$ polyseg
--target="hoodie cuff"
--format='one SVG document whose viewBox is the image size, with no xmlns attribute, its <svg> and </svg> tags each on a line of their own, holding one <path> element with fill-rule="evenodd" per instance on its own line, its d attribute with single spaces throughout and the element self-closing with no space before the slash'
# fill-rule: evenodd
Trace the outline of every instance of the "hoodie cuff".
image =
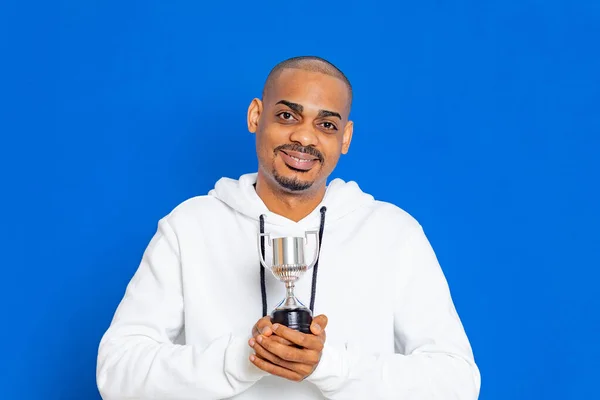
<svg viewBox="0 0 600 400">
<path fill-rule="evenodd" d="M 225 373 L 235 379 L 241 382 L 255 382 L 269 373 L 260 369 L 253 364 L 249 359 L 250 355 L 254 354 L 254 350 L 248 345 L 249 338 L 245 338 L 240 336 L 232 336 L 231 340 L 225 354 Z"/>
<path fill-rule="evenodd" d="M 322 392 L 330 392 L 338 390 L 339 388 L 343 386 L 347 378 L 347 372 L 348 370 L 345 359 L 342 352 L 330 345 L 326 342 L 322 352 L 320 361 L 313 373 L 306 378 L 306 380 L 316 385 Z"/>
</svg>

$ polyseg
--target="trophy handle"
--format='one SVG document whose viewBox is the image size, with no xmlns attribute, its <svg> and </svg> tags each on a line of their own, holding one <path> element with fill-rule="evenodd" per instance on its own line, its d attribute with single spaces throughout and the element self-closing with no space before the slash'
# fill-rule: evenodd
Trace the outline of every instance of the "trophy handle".
<svg viewBox="0 0 600 400">
<path fill-rule="evenodd" d="M 319 253 L 320 245 L 319 236 L 319 232 L 317 231 L 308 231 L 304 234 L 306 239 L 308 242 L 308 236 L 311 235 L 315 235 L 316 244 L 315 249 L 314 255 L 312 263 L 308 266 L 307 270 L 313 268 L 317 261 L 317 258 Z"/>
<path fill-rule="evenodd" d="M 258 246 L 259 258 L 261 265 L 266 269 L 270 270 L 270 269 L 267 265 L 262 253 L 261 248 L 261 238 L 265 235 L 267 239 L 267 243 L 269 247 L 271 246 L 271 242 L 270 233 L 259 233 L 257 237 L 258 242 Z"/>
</svg>

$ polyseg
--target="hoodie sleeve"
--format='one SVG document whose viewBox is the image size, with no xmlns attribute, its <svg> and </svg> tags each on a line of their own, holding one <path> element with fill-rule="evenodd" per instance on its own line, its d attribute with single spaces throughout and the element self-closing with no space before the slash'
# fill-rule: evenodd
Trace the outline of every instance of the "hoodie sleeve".
<svg viewBox="0 0 600 400">
<path fill-rule="evenodd" d="M 117 309 L 110 326 L 100 341 L 97 363 L 97 385 L 103 400 L 148 399 L 216 399 L 230 397 L 244 391 L 266 374 L 253 365 L 248 358 L 252 349 L 247 344 L 248 338 L 225 334 L 203 347 L 173 343 L 183 330 L 183 302 L 181 269 L 177 239 L 167 220 L 163 219 L 159 223 L 158 230 L 146 249 L 140 265 L 128 286 L 125 294 Z"/>
<path fill-rule="evenodd" d="M 320 364 L 307 379 L 316 385 L 327 399 L 348 399 L 353 398 L 419 400 L 427 399 L 444 400 L 477 400 L 480 389 L 480 373 L 474 359 L 471 347 L 453 303 L 447 282 L 432 248 L 420 225 L 400 250 L 397 267 L 401 265 L 409 268 L 408 278 L 398 279 L 394 316 L 394 327 L 396 354 L 383 355 L 367 354 L 356 348 L 341 348 L 325 345 Z"/>
</svg>

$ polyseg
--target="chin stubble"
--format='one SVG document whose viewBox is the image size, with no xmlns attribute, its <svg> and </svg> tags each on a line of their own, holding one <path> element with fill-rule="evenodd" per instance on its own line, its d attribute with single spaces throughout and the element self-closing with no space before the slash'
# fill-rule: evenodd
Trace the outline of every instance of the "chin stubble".
<svg viewBox="0 0 600 400">
<path fill-rule="evenodd" d="M 274 178 L 280 186 L 290 191 L 303 191 L 308 189 L 312 186 L 313 182 L 302 181 L 297 178 L 289 178 L 279 175 L 274 169 L 273 174 Z"/>
</svg>

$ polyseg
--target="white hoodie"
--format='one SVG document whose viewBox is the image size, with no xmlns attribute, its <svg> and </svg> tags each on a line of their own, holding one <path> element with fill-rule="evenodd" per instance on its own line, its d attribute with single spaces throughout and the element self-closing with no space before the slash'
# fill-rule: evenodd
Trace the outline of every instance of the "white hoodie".
<svg viewBox="0 0 600 400">
<path fill-rule="evenodd" d="M 356 183 L 335 179 L 329 185 L 322 203 L 309 215 L 297 223 L 269 211 L 253 189 L 257 174 L 246 174 L 235 180 L 222 178 L 208 195 L 195 197 L 181 204 L 159 222 L 157 232 L 149 244 L 108 329 L 100 343 L 97 368 L 97 385 L 104 400 L 151 399 L 334 399 L 471 400 L 479 398 L 480 376 L 470 345 L 452 301 L 447 283 L 433 251 L 419 223 L 396 206 L 376 200 L 361 191 Z M 277 236 L 300 235 L 319 228 L 321 206 L 326 206 L 324 233 L 318 271 L 314 315 L 324 314 L 328 316 L 327 337 L 321 360 L 313 374 L 300 383 L 269 375 L 248 361 L 253 351 L 248 344 L 252 327 L 262 315 L 262 307 L 257 239 L 260 215 L 265 214 L 265 231 Z M 284 297 L 286 287 L 266 270 L 266 289 L 269 313 Z M 296 283 L 296 296 L 306 304 L 310 301 L 312 270 Z M 309 241 L 307 255 L 313 254 L 315 241 Z"/>
</svg>

